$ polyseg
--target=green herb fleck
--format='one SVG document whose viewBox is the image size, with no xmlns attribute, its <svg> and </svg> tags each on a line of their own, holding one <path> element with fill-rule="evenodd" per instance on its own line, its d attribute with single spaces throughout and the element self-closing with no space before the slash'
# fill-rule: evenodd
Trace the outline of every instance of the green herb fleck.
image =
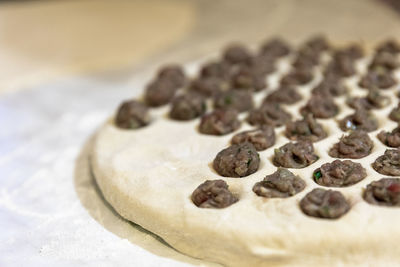
<svg viewBox="0 0 400 267">
<path fill-rule="evenodd" d="M 317 182 L 322 176 L 322 175 L 321 171 L 318 171 L 314 173 L 314 178 Z"/>
<path fill-rule="evenodd" d="M 251 164 L 252 160 L 251 157 L 247 162 L 247 167 Z"/>
<path fill-rule="evenodd" d="M 230 96 L 226 96 L 224 99 L 225 104 L 228 105 L 232 104 L 232 97 Z"/>
</svg>

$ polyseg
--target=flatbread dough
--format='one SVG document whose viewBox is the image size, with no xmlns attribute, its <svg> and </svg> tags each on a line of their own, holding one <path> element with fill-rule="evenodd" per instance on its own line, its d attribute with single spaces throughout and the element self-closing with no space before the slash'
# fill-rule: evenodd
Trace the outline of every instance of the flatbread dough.
<svg viewBox="0 0 400 267">
<path fill-rule="evenodd" d="M 391 109 L 398 104 L 393 90 L 386 90 L 382 93 L 392 96 L 391 104 L 382 109 L 371 111 L 379 120 L 379 129 L 369 134 L 374 143 L 372 153 L 365 158 L 352 160 L 362 164 L 367 173 L 367 177 L 355 185 L 334 189 L 342 192 L 351 205 L 350 211 L 341 218 L 332 220 L 309 217 L 302 212 L 299 206 L 300 200 L 314 188 L 322 188 L 312 180 L 313 171 L 323 164 L 335 160 L 328 155 L 329 148 L 343 135 L 336 121 L 355 111 L 345 105 L 345 96 L 334 98 L 341 109 L 335 119 L 319 120 L 329 136 L 313 145 L 320 159 L 304 169 L 290 169 L 295 175 L 299 175 L 306 183 L 305 190 L 291 197 L 269 199 L 257 196 L 252 190 L 254 184 L 276 171 L 272 158 L 274 149 L 290 141 L 284 136 L 284 127 L 276 128 L 276 144 L 264 151 L 259 152 L 261 160 L 259 171 L 244 178 L 223 178 L 212 169 L 212 161 L 217 153 L 228 146 L 233 135 L 240 131 L 254 128 L 244 122 L 236 132 L 223 136 L 201 135 L 197 130 L 199 119 L 186 122 L 173 121 L 167 117 L 168 107 L 150 110 L 153 120 L 149 126 L 135 130 L 125 130 L 117 128 L 111 119 L 98 131 L 91 158 L 92 166 L 96 180 L 105 198 L 121 216 L 140 225 L 159 236 L 176 249 L 191 256 L 233 266 L 397 266 L 400 261 L 400 228 L 400 209 L 370 205 L 362 199 L 362 193 L 367 184 L 384 176 L 374 171 L 370 165 L 379 156 L 383 154 L 386 148 L 375 136 L 383 129 L 392 130 L 397 125 L 387 117 Z M 224 209 L 200 209 L 191 202 L 191 193 L 205 180 L 222 179 L 228 183 L 230 191 L 239 198 L 238 202 Z M 300 118 L 299 108 L 305 104 L 311 91 L 321 78 L 321 74 L 317 69 L 316 77 L 311 84 L 299 87 L 298 91 L 303 97 L 302 101 L 290 106 L 284 106 L 296 119 Z M 289 70 L 289 61 L 287 57 L 278 62 L 278 72 L 267 77 L 270 88 L 276 88 L 280 77 Z M 367 91 L 356 86 L 360 74 L 345 80 L 353 95 L 365 95 Z M 358 73 L 364 73 L 369 59 L 363 59 L 357 62 Z M 264 96 L 273 90 L 254 94 L 258 104 Z"/>
</svg>

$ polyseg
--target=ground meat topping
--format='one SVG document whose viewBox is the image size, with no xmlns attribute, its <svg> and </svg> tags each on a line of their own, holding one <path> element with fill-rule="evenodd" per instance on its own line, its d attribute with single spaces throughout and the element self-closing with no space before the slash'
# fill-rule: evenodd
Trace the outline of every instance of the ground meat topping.
<svg viewBox="0 0 400 267">
<path fill-rule="evenodd" d="M 347 88 L 337 79 L 324 79 L 319 85 L 312 90 L 312 94 L 320 94 L 326 96 L 339 96 L 343 95 L 347 92 Z"/>
<path fill-rule="evenodd" d="M 225 177 L 244 177 L 256 172 L 259 168 L 260 158 L 254 146 L 250 143 L 246 142 L 247 143 L 234 144 L 218 153 L 213 162 L 213 166 L 217 173 Z"/>
<path fill-rule="evenodd" d="M 380 141 L 384 144 L 390 147 L 396 147 L 396 148 L 400 147 L 400 127 L 398 126 L 391 132 L 381 131 L 377 136 Z"/>
<path fill-rule="evenodd" d="M 167 80 L 171 82 L 175 88 L 178 88 L 183 87 L 186 81 L 186 77 L 184 71 L 182 67 L 178 65 L 168 65 L 161 68 L 158 73 L 158 79 Z"/>
<path fill-rule="evenodd" d="M 238 112 L 242 112 L 250 110 L 253 106 L 253 100 L 252 95 L 250 92 L 246 91 L 228 90 L 230 91 L 224 91 L 219 93 L 215 95 L 213 104 L 215 108 L 229 108 L 237 110 Z"/>
<path fill-rule="evenodd" d="M 263 77 L 268 74 L 273 72 L 275 69 L 274 63 L 275 59 L 273 57 L 266 55 L 262 55 L 262 54 L 251 58 L 247 64 L 248 69 L 249 68 L 256 74 Z"/>
<path fill-rule="evenodd" d="M 364 192 L 363 197 L 365 201 L 371 204 L 385 206 L 393 206 L 400 207 L 400 178 L 383 178 L 379 180 L 371 182 L 366 188 Z"/>
<path fill-rule="evenodd" d="M 207 78 L 212 77 L 222 79 L 226 79 L 229 77 L 231 69 L 230 65 L 227 62 L 224 61 L 220 62 L 209 62 L 202 66 L 200 72 L 200 76 L 203 78 Z"/>
<path fill-rule="evenodd" d="M 331 187 L 343 187 L 355 184 L 364 179 L 367 175 L 366 171 L 361 164 L 353 162 L 350 160 L 343 160 L 345 161 L 338 160 L 332 161 L 334 162 L 324 164 L 313 172 L 313 178 L 315 182 L 321 185 Z"/>
<path fill-rule="evenodd" d="M 169 80 L 165 79 L 156 79 L 147 86 L 144 97 L 147 104 L 152 107 L 156 107 L 164 105 L 170 102 L 174 96 L 176 91 L 175 87 Z"/>
<path fill-rule="evenodd" d="M 338 59 L 338 58 L 345 57 L 355 60 L 359 59 L 363 57 L 365 53 L 363 48 L 361 45 L 357 44 L 352 44 L 342 49 L 336 50 L 333 56 L 333 58 Z"/>
<path fill-rule="evenodd" d="M 341 137 L 338 143 L 334 144 L 334 146 L 330 149 L 328 154 L 332 157 L 337 158 L 350 158 L 355 159 L 362 158 L 370 154 L 373 147 L 373 142 L 365 131 L 357 130 L 350 133 L 349 135 Z"/>
<path fill-rule="evenodd" d="M 312 68 L 317 65 L 318 65 L 320 61 L 320 57 L 319 53 L 315 53 L 315 51 L 308 47 L 305 47 L 298 51 L 298 52 L 292 64 L 292 66 L 296 68 L 297 69 L 307 69 Z"/>
<path fill-rule="evenodd" d="M 392 109 L 389 115 L 389 119 L 390 119 L 396 122 L 400 122 L 400 101 L 398 105 L 398 106 Z"/>
<path fill-rule="evenodd" d="M 395 54 L 400 53 L 400 45 L 396 42 L 398 41 L 392 40 L 388 40 L 378 46 L 376 50 L 378 53 L 385 52 L 392 54 Z"/>
<path fill-rule="evenodd" d="M 328 41 L 324 35 L 315 35 L 307 41 L 305 42 L 304 46 L 309 48 L 315 52 L 315 53 L 319 53 L 327 50 L 330 49 L 330 46 Z"/>
<path fill-rule="evenodd" d="M 347 213 L 350 209 L 350 205 L 341 192 L 332 190 L 327 190 L 319 188 L 315 188 L 303 198 L 300 202 L 300 208 L 305 214 L 313 217 L 331 219 L 335 219 L 340 217 Z"/>
<path fill-rule="evenodd" d="M 274 150 L 274 157 L 273 161 L 275 165 L 288 168 L 303 168 L 308 166 L 317 161 L 319 157 L 314 154 L 314 150 L 313 145 L 310 141 L 300 141 L 296 143 L 288 143 L 283 146 L 279 148 Z"/>
<path fill-rule="evenodd" d="M 231 143 L 234 144 L 239 144 L 247 142 L 249 142 L 253 144 L 257 151 L 261 151 L 266 149 L 274 145 L 275 141 L 275 135 L 274 128 L 268 125 L 264 125 L 260 127 L 260 128 L 252 130 L 241 132 L 232 137 Z"/>
<path fill-rule="evenodd" d="M 208 97 L 212 96 L 223 90 L 227 87 L 227 83 L 222 80 L 219 78 L 214 77 L 210 76 L 212 77 L 202 78 L 198 78 L 192 81 L 189 88 L 190 91 L 193 91 L 202 95 Z"/>
<path fill-rule="evenodd" d="M 231 109 L 217 109 L 212 112 L 207 114 L 202 117 L 199 127 L 199 131 L 204 134 L 215 135 L 224 135 L 232 132 L 239 128 L 240 122 L 238 119 L 238 111 Z"/>
<path fill-rule="evenodd" d="M 336 78 L 348 77 L 354 75 L 356 72 L 354 65 L 354 60 L 348 57 L 340 57 L 340 58 L 332 60 L 327 66 L 324 72 L 325 77 L 338 77 Z"/>
<path fill-rule="evenodd" d="M 195 205 L 201 208 L 224 208 L 229 206 L 237 202 L 239 200 L 229 191 L 227 183 L 225 181 L 218 179 L 220 180 L 208 180 L 203 183 L 196 188 L 190 197 Z"/>
<path fill-rule="evenodd" d="M 121 104 L 118 110 L 115 120 L 116 125 L 121 128 L 126 129 L 136 129 L 148 125 L 150 122 L 150 116 L 148 112 L 148 108 L 143 104 L 135 100 L 126 101 Z"/>
<path fill-rule="evenodd" d="M 268 102 L 263 104 L 260 108 L 254 109 L 250 111 L 247 120 L 251 125 L 270 125 L 274 127 L 282 126 L 291 119 L 291 115 L 281 108 L 281 106 L 277 103 L 272 103 Z"/>
<path fill-rule="evenodd" d="M 284 41 L 278 38 L 275 38 L 268 41 L 262 45 L 261 50 L 261 54 L 269 56 L 276 58 L 288 55 L 290 52 L 290 48 L 288 44 Z"/>
<path fill-rule="evenodd" d="M 369 66 L 369 69 L 372 70 L 382 68 L 387 71 L 391 71 L 395 69 L 399 66 L 399 64 L 395 56 L 393 56 L 393 54 L 385 52 L 376 53 L 372 61 Z"/>
<path fill-rule="evenodd" d="M 400 174 L 400 151 L 396 149 L 389 149 L 385 151 L 384 155 L 381 156 L 376 159 L 374 163 L 372 163 L 372 167 L 379 173 L 386 175 L 395 176 L 399 176 Z"/>
<path fill-rule="evenodd" d="M 313 75 L 311 71 L 307 69 L 294 69 L 289 73 L 282 77 L 281 82 L 280 80 L 281 85 L 304 85 L 308 83 L 313 79 Z"/>
<path fill-rule="evenodd" d="M 383 69 L 377 69 L 370 71 L 363 77 L 361 79 L 359 83 L 359 86 L 363 88 L 371 89 L 378 88 L 383 89 L 387 89 L 391 87 L 396 84 L 396 80 L 395 80 L 390 72 L 386 71 Z"/>
<path fill-rule="evenodd" d="M 258 182 L 254 185 L 252 190 L 256 194 L 261 197 L 272 198 L 286 198 L 294 195 L 300 192 L 305 188 L 306 184 L 299 176 L 295 176 L 293 173 L 286 169 L 282 168 L 278 168 L 278 170 L 272 174 L 265 177 L 262 181 Z"/>
<path fill-rule="evenodd" d="M 256 92 L 266 88 L 266 80 L 264 75 L 256 73 L 256 72 L 252 70 L 248 67 L 240 67 L 237 71 L 232 74 L 231 80 L 231 84 L 233 88 L 240 89 L 247 89 L 256 91 Z"/>
<path fill-rule="evenodd" d="M 369 91 L 366 97 L 354 97 L 350 98 L 346 101 L 349 106 L 355 109 L 364 109 L 368 110 L 373 109 L 378 109 L 386 107 L 390 102 L 390 98 L 386 96 L 382 95 L 378 89 L 369 89 Z"/>
<path fill-rule="evenodd" d="M 172 119 L 181 120 L 190 120 L 198 117 L 204 114 L 206 110 L 206 106 L 205 99 L 200 95 L 196 93 L 188 93 L 186 94 L 180 95 L 176 97 L 172 100 L 172 104 L 171 109 L 169 114 Z"/>
<path fill-rule="evenodd" d="M 357 109 L 354 113 L 345 117 L 341 120 L 339 122 L 339 126 L 343 131 L 354 130 L 363 130 L 367 132 L 375 131 L 378 127 L 378 123 L 375 117 L 372 116 L 367 110 L 363 109 Z"/>
<path fill-rule="evenodd" d="M 328 97 L 323 95 L 318 94 L 316 95 L 312 95 L 308 102 L 307 103 L 300 111 L 303 116 L 307 114 L 307 113 L 311 113 L 313 114 L 315 118 L 320 118 L 324 119 L 329 118 L 336 116 L 339 111 L 338 107 L 335 103 L 332 97 Z"/>
<path fill-rule="evenodd" d="M 307 114 L 303 119 L 292 122 L 287 123 L 285 133 L 286 137 L 292 140 L 305 141 L 307 140 L 312 142 L 316 142 L 325 138 L 326 138 L 327 134 L 322 127 L 315 119 L 312 114 Z"/>
<path fill-rule="evenodd" d="M 227 47 L 224 52 L 223 56 L 224 60 L 231 64 L 239 64 L 248 62 L 251 58 L 252 57 L 249 50 L 242 44 L 236 43 L 238 44 L 232 44 Z"/>
<path fill-rule="evenodd" d="M 301 100 L 303 98 L 302 97 L 293 87 L 289 86 L 281 86 L 281 87 L 277 89 L 273 92 L 268 95 L 264 100 L 264 102 L 272 102 L 286 104 L 293 104 Z"/>
</svg>

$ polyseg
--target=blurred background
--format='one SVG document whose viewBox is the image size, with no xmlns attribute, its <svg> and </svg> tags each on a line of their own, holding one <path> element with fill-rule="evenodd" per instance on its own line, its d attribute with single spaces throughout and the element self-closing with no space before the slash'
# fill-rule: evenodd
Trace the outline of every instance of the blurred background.
<svg viewBox="0 0 400 267">
<path fill-rule="evenodd" d="M 184 0 L 150 0 L 142 1 L 112 0 L 68 0 L 36 1 L 0 1 L 0 92 L 23 89 L 73 74 L 106 72 L 110 71 L 129 74 L 136 67 L 151 62 L 155 64 L 162 61 L 183 61 L 190 60 L 216 50 L 229 41 L 238 40 L 254 44 L 274 35 L 280 35 L 293 42 L 299 42 L 314 33 L 321 32 L 336 42 L 361 41 L 368 45 L 384 38 L 400 36 L 400 16 L 398 16 L 399 0 L 351 0 L 341 1 L 319 0 Z"/>
</svg>

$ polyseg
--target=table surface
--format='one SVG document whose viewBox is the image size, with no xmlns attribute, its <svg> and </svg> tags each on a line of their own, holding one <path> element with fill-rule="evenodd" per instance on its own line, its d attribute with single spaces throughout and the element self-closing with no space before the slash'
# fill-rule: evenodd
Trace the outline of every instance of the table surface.
<svg viewBox="0 0 400 267">
<path fill-rule="evenodd" d="M 249 1 L 207 0 L 197 1 L 169 0 L 131 1 L 81 0 L 77 1 L 8 1 L 0 3 L 0 123 L 3 127 L 0 131 L 0 227 L 0 266 L 25 266 L 28 262 L 32 266 L 168 266 L 217 265 L 199 261 L 180 254 L 143 229 L 120 218 L 102 198 L 91 175 L 87 157 L 93 133 L 114 110 L 121 100 L 139 94 L 157 66 L 166 62 L 187 63 L 216 51 L 230 41 L 240 41 L 251 44 L 256 44 L 272 36 L 279 35 L 294 43 L 300 42 L 312 34 L 322 32 L 338 44 L 354 41 L 370 46 L 385 38 L 400 36 L 400 17 L 393 9 L 377 0 L 354 0 L 340 1 L 318 0 L 257 0 Z"/>
</svg>

